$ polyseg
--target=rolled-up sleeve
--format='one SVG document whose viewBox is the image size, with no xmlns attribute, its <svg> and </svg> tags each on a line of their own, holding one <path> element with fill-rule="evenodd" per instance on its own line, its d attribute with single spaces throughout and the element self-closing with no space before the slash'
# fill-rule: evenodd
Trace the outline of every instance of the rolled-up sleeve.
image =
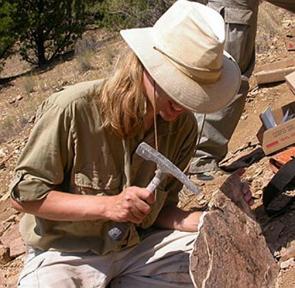
<svg viewBox="0 0 295 288">
<path fill-rule="evenodd" d="M 25 147 L 18 161 L 10 187 L 10 194 L 13 199 L 20 202 L 38 200 L 44 198 L 50 190 L 57 189 L 63 184 L 65 173 L 70 170 L 73 156 L 73 141 L 71 124 L 72 122 L 71 107 L 61 107 L 53 103 L 45 102 L 40 109 L 38 118 Z"/>
</svg>

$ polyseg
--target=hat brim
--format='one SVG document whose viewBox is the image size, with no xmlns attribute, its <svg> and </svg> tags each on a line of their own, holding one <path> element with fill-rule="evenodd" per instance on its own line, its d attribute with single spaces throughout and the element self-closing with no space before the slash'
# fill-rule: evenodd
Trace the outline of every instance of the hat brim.
<svg viewBox="0 0 295 288">
<path fill-rule="evenodd" d="M 210 113 L 218 111 L 230 103 L 238 91 L 240 86 L 241 76 L 239 67 L 227 52 L 224 56 L 223 70 L 219 79 L 212 84 L 204 84 L 195 81 L 182 72 L 170 61 L 161 53 L 154 49 L 155 45 L 153 35 L 153 27 L 148 28 L 139 28 L 124 30 L 120 32 L 123 38 L 139 59 L 145 68 L 150 74 L 159 86 L 176 102 L 186 108 L 194 112 L 203 113 Z"/>
</svg>

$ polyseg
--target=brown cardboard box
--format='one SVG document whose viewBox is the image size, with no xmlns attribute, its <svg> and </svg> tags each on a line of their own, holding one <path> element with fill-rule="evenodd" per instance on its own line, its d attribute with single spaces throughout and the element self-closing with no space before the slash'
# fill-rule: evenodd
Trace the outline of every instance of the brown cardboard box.
<svg viewBox="0 0 295 288">
<path fill-rule="evenodd" d="M 278 126 L 266 130 L 264 126 L 261 127 L 257 134 L 257 137 L 261 144 L 262 148 L 266 155 L 268 155 L 278 151 L 291 145 L 295 143 L 295 101 L 277 109 L 272 110 L 273 115 L 276 122 Z M 291 119 L 283 123 L 282 122 L 283 117 L 287 112 L 289 109 L 289 115 L 293 115 L 293 119 Z"/>
</svg>

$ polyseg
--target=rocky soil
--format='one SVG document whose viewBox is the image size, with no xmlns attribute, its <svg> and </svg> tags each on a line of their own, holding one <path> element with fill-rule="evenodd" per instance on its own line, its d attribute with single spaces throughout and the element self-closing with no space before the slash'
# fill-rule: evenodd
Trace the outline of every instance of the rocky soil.
<svg viewBox="0 0 295 288">
<path fill-rule="evenodd" d="M 10 207 L 7 191 L 16 161 L 26 142 L 30 130 L 34 121 L 34 113 L 39 103 L 53 92 L 58 90 L 67 85 L 85 80 L 90 80 L 102 77 L 109 72 L 114 61 L 121 43 L 117 35 L 111 35 L 104 31 L 93 30 L 87 32 L 77 47 L 75 56 L 66 59 L 62 59 L 47 69 L 40 71 L 34 70 L 15 55 L 10 59 L 0 77 L 0 184 L 0 239 L 0 287 L 15 287 L 19 271 L 22 267 L 25 254 L 25 248 L 18 232 L 18 225 L 21 215 Z M 291 204 L 283 214 L 275 217 L 268 217 L 264 211 L 261 198 L 263 189 L 267 184 L 273 175 L 269 162 L 269 157 L 265 156 L 258 161 L 247 167 L 243 177 L 250 185 L 253 195 L 254 203 L 251 208 L 261 228 L 268 246 L 280 269 L 279 276 L 276 283 L 277 288 L 286 288 L 295 287 L 295 203 Z M 251 76 L 251 88 L 247 98 L 245 109 L 234 135 L 230 143 L 229 152 L 222 165 L 227 166 L 240 160 L 244 156 L 248 156 L 255 151 L 260 148 L 256 135 L 261 125 L 258 115 L 268 107 L 278 107 L 295 100 L 295 96 L 284 82 L 261 86 L 256 85 L 254 76 Z M 257 38 L 257 52 L 256 71 L 260 65 L 286 59 L 294 59 L 295 51 L 288 51 L 286 42 L 295 40 L 295 15 L 263 2 L 260 8 L 259 21 L 259 28 Z M 211 198 L 212 194 L 229 175 L 223 172 L 218 172 L 213 181 L 200 181 L 195 176 L 191 179 L 202 188 L 203 194 L 197 198 L 186 191 L 182 192 L 182 206 L 187 209 L 198 207 L 205 207 Z M 248 243 L 250 248 L 254 243 Z M 7 79 L 14 75 L 18 76 Z"/>
</svg>

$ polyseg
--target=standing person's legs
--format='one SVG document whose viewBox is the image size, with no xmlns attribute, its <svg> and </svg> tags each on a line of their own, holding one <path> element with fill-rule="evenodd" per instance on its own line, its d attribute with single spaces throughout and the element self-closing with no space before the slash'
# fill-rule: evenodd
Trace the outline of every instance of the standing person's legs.
<svg viewBox="0 0 295 288">
<path fill-rule="evenodd" d="M 189 173 L 194 174 L 217 170 L 219 161 L 221 161 L 225 156 L 228 150 L 228 143 L 236 127 L 242 113 L 249 87 L 248 78 L 246 77 L 242 77 L 241 87 L 233 102 L 222 110 L 211 114 L 206 114 L 205 122 L 202 114 L 195 114 L 199 125 L 199 130 L 201 132 L 203 120 L 204 125 L 200 140 L 195 153 L 194 158 L 190 164 Z"/>
<path fill-rule="evenodd" d="M 243 76 L 240 90 L 233 101 L 226 107 L 222 110 L 211 114 L 207 114 L 205 119 L 204 126 L 198 146 L 196 149 L 195 158 L 192 162 L 190 168 L 190 173 L 201 173 L 211 171 L 217 169 L 219 161 L 224 158 L 228 150 L 228 143 L 236 127 L 244 108 L 245 100 L 249 87 L 248 78 L 251 74 L 254 67 L 255 59 L 255 41 L 257 26 L 258 0 L 209 0 L 208 5 L 218 11 L 224 18 L 226 27 L 225 50 L 231 54 L 240 66 Z M 203 114 L 195 114 L 199 124 L 199 131 L 201 132 L 202 121 L 204 116 Z"/>
</svg>

